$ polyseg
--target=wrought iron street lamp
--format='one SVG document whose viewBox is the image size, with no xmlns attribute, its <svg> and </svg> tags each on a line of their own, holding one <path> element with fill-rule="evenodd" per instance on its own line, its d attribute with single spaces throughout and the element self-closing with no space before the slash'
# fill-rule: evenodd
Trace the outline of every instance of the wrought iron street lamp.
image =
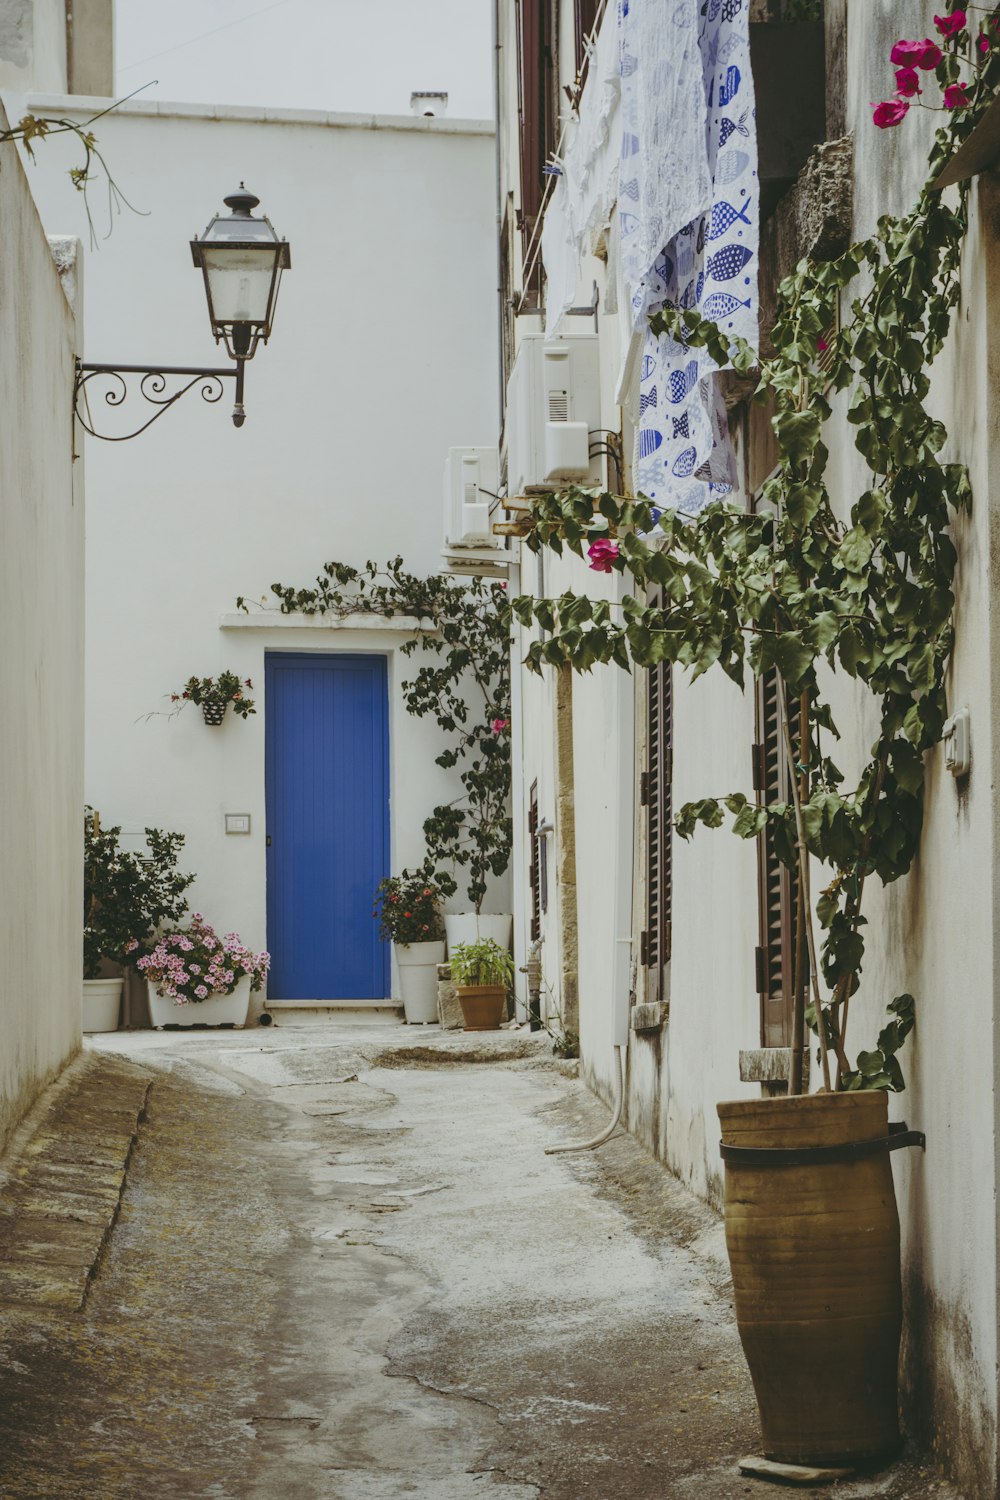
<svg viewBox="0 0 1000 1500">
<path fill-rule="evenodd" d="M 200 384 L 202 399 L 212 403 L 222 398 L 224 378 L 236 379 L 233 425 L 241 427 L 245 421 L 244 396 L 244 365 L 270 337 L 281 275 L 291 265 L 289 243 L 278 237 L 267 217 L 252 214 L 260 200 L 241 183 L 238 191 L 223 199 L 231 213 L 213 217 L 201 238 L 192 239 L 191 248 L 195 268 L 202 270 L 213 334 L 217 343 L 222 342 L 234 364 L 231 368 L 203 368 L 93 364 L 78 361 L 74 400 L 76 415 L 87 432 L 106 441 L 123 441 L 142 433 L 191 388 Z M 96 377 L 109 377 L 113 383 L 103 396 L 107 406 L 121 407 L 129 395 L 128 376 L 139 375 L 139 396 L 159 409 L 134 431 L 116 435 L 97 431 L 91 422 L 87 386 Z M 177 377 L 186 381 L 178 389 L 172 386 Z"/>
</svg>

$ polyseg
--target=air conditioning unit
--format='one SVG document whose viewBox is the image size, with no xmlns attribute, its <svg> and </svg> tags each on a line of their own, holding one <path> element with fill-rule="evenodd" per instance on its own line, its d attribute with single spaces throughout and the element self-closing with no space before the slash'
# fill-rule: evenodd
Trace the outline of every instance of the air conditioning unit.
<svg viewBox="0 0 1000 1500">
<path fill-rule="evenodd" d="M 602 467 L 599 455 L 591 458 L 592 436 L 601 429 L 599 342 L 597 334 L 567 335 L 547 342 L 541 333 L 523 335 L 509 381 L 506 425 L 508 468 L 508 493 L 513 497 L 534 491 L 555 489 L 569 482 L 595 486 L 602 484 Z"/>
<path fill-rule="evenodd" d="M 498 449 L 482 447 L 457 447 L 448 449 L 444 475 L 444 536 L 446 549 L 488 548 L 495 549 L 502 545 L 501 539 L 492 535 L 490 511 L 499 487 Z"/>
</svg>

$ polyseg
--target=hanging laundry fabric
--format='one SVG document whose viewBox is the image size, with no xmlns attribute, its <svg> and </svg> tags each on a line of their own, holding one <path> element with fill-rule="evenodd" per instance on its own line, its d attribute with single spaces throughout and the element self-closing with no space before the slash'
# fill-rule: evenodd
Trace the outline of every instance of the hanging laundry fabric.
<svg viewBox="0 0 1000 1500">
<path fill-rule="evenodd" d="M 550 339 L 557 333 L 565 313 L 575 302 L 579 268 L 579 254 L 572 231 L 565 175 L 560 175 L 556 182 L 546 208 L 542 227 L 541 252 L 546 279 L 545 302 L 545 335 Z"/>
<path fill-rule="evenodd" d="M 580 263 L 588 247 L 586 241 L 591 230 L 606 222 L 616 197 L 619 142 L 611 127 L 621 89 L 618 40 L 614 9 L 609 5 L 595 42 L 576 120 L 567 127 L 568 142 L 562 158 L 562 172 L 550 197 L 543 226 L 542 259 L 546 276 L 546 337 L 554 337 L 568 308 L 575 301 Z"/>
<path fill-rule="evenodd" d="M 705 352 L 648 330 L 648 316 L 666 304 L 693 310 L 718 323 L 726 333 L 757 345 L 759 202 L 753 82 L 750 66 L 748 0 L 619 0 L 623 127 L 619 193 L 619 217 L 623 272 L 631 300 L 634 329 L 644 335 L 635 466 L 636 488 L 662 506 L 694 512 L 735 484 L 735 469 L 716 364 Z M 658 103 L 645 97 L 655 78 L 658 94 L 691 112 L 675 118 L 667 131 L 656 117 Z M 651 260 L 645 260 L 652 238 L 667 230 Z M 664 45 L 664 24 L 674 26 L 674 46 Z M 683 70 L 685 87 L 697 80 L 697 101 L 675 76 Z M 652 152 L 641 131 L 652 120 Z M 654 184 L 657 158 L 661 163 L 661 179 Z M 627 166 L 633 157 L 638 163 L 634 177 Z"/>
</svg>

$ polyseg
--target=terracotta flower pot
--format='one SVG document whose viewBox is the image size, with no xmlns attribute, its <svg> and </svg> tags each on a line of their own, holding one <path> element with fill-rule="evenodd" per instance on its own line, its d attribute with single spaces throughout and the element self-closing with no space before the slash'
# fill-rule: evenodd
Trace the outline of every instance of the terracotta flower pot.
<svg viewBox="0 0 1000 1500">
<path fill-rule="evenodd" d="M 465 1031 L 498 1029 L 506 1015 L 507 988 L 503 985 L 485 985 L 481 986 L 457 986 L 457 993 L 462 1009 Z"/>
<path fill-rule="evenodd" d="M 827 1148 L 823 1155 L 800 1164 L 737 1156 L 726 1159 L 725 1228 L 734 1285 L 737 1323 L 758 1400 L 765 1456 L 789 1464 L 834 1464 L 886 1457 L 898 1447 L 897 1368 L 901 1323 L 900 1239 L 889 1152 L 879 1148 L 851 1159 L 838 1147 L 889 1140 L 886 1093 L 868 1091 L 730 1102 L 718 1105 L 724 1148 L 776 1149 Z"/>
</svg>

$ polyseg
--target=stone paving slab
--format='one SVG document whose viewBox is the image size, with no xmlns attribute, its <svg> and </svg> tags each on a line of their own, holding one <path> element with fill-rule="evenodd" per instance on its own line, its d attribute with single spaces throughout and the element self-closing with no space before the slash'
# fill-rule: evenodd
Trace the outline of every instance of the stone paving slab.
<svg viewBox="0 0 1000 1500">
<path fill-rule="evenodd" d="M 90 1053 L 77 1060 L 42 1100 L 0 1164 L 0 1303 L 27 1305 L 71 1314 L 81 1310 L 105 1245 L 117 1219 L 127 1168 L 152 1083 L 151 1073 L 119 1058 Z"/>
</svg>

